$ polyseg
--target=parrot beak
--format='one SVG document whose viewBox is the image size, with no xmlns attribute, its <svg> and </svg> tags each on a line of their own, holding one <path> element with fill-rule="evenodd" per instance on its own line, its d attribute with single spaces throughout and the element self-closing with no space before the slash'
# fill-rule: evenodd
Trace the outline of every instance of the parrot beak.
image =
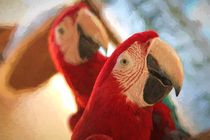
<svg viewBox="0 0 210 140">
<path fill-rule="evenodd" d="M 166 43 L 158 38 L 155 38 L 149 41 L 149 53 L 147 57 L 147 65 L 149 72 L 149 76 L 145 85 L 144 92 L 144 100 L 149 104 L 153 104 L 159 101 L 166 96 L 167 96 L 173 87 L 175 88 L 176 96 L 178 96 L 180 91 L 181 90 L 184 77 L 183 68 L 180 60 L 174 49 L 171 47 Z"/>
<path fill-rule="evenodd" d="M 88 58 L 92 56 L 92 54 L 93 54 L 98 51 L 99 47 L 102 46 L 106 52 L 107 50 L 107 49 L 109 41 L 108 36 L 105 29 L 102 24 L 96 16 L 91 13 L 88 9 L 84 8 L 79 11 L 77 17 L 78 30 L 80 34 L 79 47 L 80 45 L 80 54 L 82 58 L 84 57 Z"/>
</svg>

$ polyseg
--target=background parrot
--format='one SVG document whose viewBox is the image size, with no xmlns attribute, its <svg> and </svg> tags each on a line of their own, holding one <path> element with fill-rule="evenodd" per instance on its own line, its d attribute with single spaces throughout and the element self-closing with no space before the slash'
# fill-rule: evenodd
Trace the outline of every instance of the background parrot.
<svg viewBox="0 0 210 140">
<path fill-rule="evenodd" d="M 67 82 L 73 91 L 78 107 L 77 113 L 73 115 L 70 119 L 70 126 L 72 130 L 76 123 L 82 114 L 88 100 L 97 76 L 107 58 L 97 51 L 101 45 L 106 49 L 108 44 L 108 37 L 105 30 L 99 20 L 88 10 L 87 6 L 83 3 L 77 3 L 63 11 L 57 18 L 52 26 L 49 38 L 49 47 L 50 53 L 57 69 L 57 70 L 63 74 Z"/>
<path fill-rule="evenodd" d="M 166 96 L 174 86 L 177 96 L 181 88 L 183 79 L 183 70 L 179 59 L 174 50 L 169 46 L 158 38 L 158 35 L 152 31 L 149 31 L 135 34 L 119 45 L 111 56 L 106 62 L 99 75 L 94 86 L 91 96 L 84 113 L 74 129 L 73 133 L 72 140 L 85 140 L 83 139 L 94 140 L 110 139 L 119 140 L 149 140 L 153 129 L 153 107 L 152 105 L 158 102 Z M 156 107 L 158 108 L 162 107 L 160 102 Z"/>
</svg>

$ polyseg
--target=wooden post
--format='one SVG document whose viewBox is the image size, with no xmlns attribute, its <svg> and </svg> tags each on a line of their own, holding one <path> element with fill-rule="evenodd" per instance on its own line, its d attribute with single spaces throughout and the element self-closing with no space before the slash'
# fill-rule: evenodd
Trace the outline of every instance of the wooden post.
<svg viewBox="0 0 210 140">
<path fill-rule="evenodd" d="M 96 4 L 97 3 L 95 3 L 91 0 L 82 0 L 82 2 L 86 3 L 89 7 L 92 12 L 97 16 L 102 23 L 106 30 L 108 34 L 109 38 L 114 45 L 117 46 L 119 43 L 120 45 L 121 40 L 120 42 L 120 38 L 113 29 L 111 29 L 107 22 L 104 18 L 101 13 L 101 11 Z"/>
</svg>

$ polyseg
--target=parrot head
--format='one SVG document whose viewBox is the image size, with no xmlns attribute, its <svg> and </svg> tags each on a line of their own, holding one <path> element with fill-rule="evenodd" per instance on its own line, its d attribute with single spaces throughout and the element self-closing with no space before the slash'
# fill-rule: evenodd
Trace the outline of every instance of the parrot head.
<svg viewBox="0 0 210 140">
<path fill-rule="evenodd" d="M 105 64 L 96 82 L 98 88 L 105 83 L 110 83 L 110 77 L 115 80 L 116 85 L 113 85 L 113 88 L 119 87 L 120 93 L 124 95 L 123 97 L 126 97 L 126 100 L 130 101 L 136 104 L 141 107 L 150 106 L 158 102 L 167 95 L 168 95 L 174 86 L 177 95 L 177 97 L 182 87 L 183 77 L 183 70 L 181 62 L 174 49 L 172 48 L 166 43 L 159 38 L 156 32 L 152 31 L 148 31 L 144 32 L 135 34 L 122 43 L 117 48 Z"/>
<path fill-rule="evenodd" d="M 104 28 L 102 24 L 99 20 L 95 15 L 91 13 L 87 6 L 84 3 L 80 2 L 68 8 L 61 13 L 55 21 L 52 26 L 49 37 L 50 49 L 51 52 L 56 53 L 56 52 L 61 54 L 65 62 L 66 62 L 73 65 L 78 65 L 83 63 L 89 59 L 91 57 L 97 52 L 100 46 L 102 46 L 105 50 L 107 49 L 108 41 L 108 37 Z"/>
</svg>

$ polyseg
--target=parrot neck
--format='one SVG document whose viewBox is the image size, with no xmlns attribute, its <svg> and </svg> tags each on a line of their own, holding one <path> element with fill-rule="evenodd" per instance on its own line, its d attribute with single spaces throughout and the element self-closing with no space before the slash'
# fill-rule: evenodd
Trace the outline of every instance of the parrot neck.
<svg viewBox="0 0 210 140">
<path fill-rule="evenodd" d="M 80 105 L 84 107 L 85 107 L 93 87 L 96 79 L 107 58 L 101 54 L 100 53 L 96 53 L 86 62 L 82 64 L 78 65 L 72 65 L 65 62 L 64 59 L 61 59 L 60 66 L 60 70 L 63 74 L 67 82 L 70 87 L 74 92 L 74 95 L 75 93 L 77 98 L 79 96 L 78 100 L 79 99 L 81 99 L 82 100 L 77 102 L 81 103 L 80 102 L 84 105 Z"/>
<path fill-rule="evenodd" d="M 93 90 L 94 90 L 90 98 L 88 105 L 87 105 L 84 117 L 84 121 L 83 124 L 85 122 L 85 118 L 90 119 L 90 118 L 97 121 L 95 121 L 96 125 L 93 127 L 94 131 L 103 131 L 103 133 L 108 135 L 114 138 L 115 139 L 124 139 L 135 140 L 139 139 L 144 140 L 149 140 L 150 138 L 151 133 L 152 129 L 152 112 L 153 108 L 152 106 L 148 107 L 142 108 L 128 100 L 126 96 L 121 93 L 121 90 L 117 84 L 116 80 L 111 77 L 104 81 L 103 85 L 99 86 L 95 85 Z M 100 130 L 102 127 L 107 129 L 105 130 Z M 87 126 L 90 124 L 86 124 Z M 94 117 L 97 116 L 97 118 Z M 106 130 L 108 129 L 109 131 Z"/>
</svg>

